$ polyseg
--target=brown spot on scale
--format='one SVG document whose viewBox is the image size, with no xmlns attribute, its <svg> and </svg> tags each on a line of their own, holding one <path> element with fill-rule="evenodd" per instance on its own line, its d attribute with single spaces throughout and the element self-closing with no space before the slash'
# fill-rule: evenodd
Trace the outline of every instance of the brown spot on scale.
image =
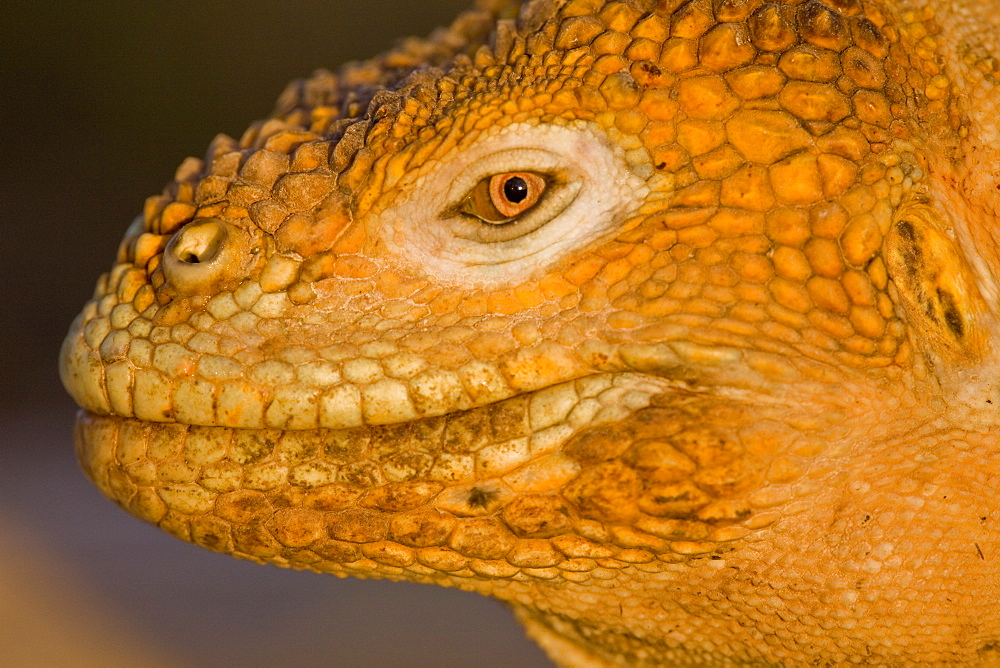
<svg viewBox="0 0 1000 668">
<path fill-rule="evenodd" d="M 496 498 L 497 492 L 479 487 L 475 487 L 469 492 L 468 499 L 468 505 L 473 508 L 483 509 L 491 505 Z"/>
</svg>

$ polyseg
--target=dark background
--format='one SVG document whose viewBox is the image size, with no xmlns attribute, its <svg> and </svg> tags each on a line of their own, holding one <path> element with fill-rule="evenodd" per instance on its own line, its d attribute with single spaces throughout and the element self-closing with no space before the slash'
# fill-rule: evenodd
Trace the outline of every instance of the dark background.
<svg viewBox="0 0 1000 668">
<path fill-rule="evenodd" d="M 50 2 L 5 0 L 0 8 L 0 426 L 0 665 L 69 665 L 506 666 L 547 665 L 500 604 L 467 593 L 410 584 L 346 580 L 243 563 L 186 545 L 124 514 L 90 487 L 76 468 L 71 445 L 72 403 L 59 386 L 56 361 L 59 343 L 100 273 L 109 269 L 120 237 L 148 195 L 158 193 L 185 156 L 201 154 L 218 131 L 238 137 L 252 120 L 266 116 L 286 81 L 382 51 L 402 36 L 427 33 L 469 4 L 464 0 L 435 0 L 429 3 L 357 0 L 120 2 Z"/>
</svg>

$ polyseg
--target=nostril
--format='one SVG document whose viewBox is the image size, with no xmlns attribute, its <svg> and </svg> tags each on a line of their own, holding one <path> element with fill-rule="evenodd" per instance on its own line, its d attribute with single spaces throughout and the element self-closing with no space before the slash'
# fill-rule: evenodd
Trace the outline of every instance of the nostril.
<svg viewBox="0 0 1000 668">
<path fill-rule="evenodd" d="M 226 238 L 226 227 L 222 222 L 214 219 L 209 219 L 190 224 L 179 231 L 169 245 L 168 250 L 178 261 L 187 264 L 198 264 L 209 263 L 218 258 Z"/>
<path fill-rule="evenodd" d="M 241 235 L 225 221 L 214 217 L 190 222 L 176 233 L 167 245 L 164 253 L 163 270 L 166 281 L 182 294 L 209 294 L 240 272 L 246 243 L 240 243 Z"/>
</svg>

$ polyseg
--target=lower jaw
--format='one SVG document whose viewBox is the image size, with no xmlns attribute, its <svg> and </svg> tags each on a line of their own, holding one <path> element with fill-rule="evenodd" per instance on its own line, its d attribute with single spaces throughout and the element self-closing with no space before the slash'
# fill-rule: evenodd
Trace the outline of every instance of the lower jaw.
<svg viewBox="0 0 1000 668">
<path fill-rule="evenodd" d="M 205 483 L 223 488 L 236 476 L 263 489 L 285 482 L 309 488 L 337 482 L 368 488 L 395 482 L 426 480 L 452 485 L 501 476 L 555 451 L 581 429 L 619 421 L 650 404 L 651 398 L 666 391 L 664 382 L 636 374 L 604 374 L 571 381 L 481 407 L 397 424 L 335 429 L 247 429 L 158 422 L 80 411 L 77 423 L 77 448 L 81 464 L 95 482 L 110 484 L 110 471 L 119 469 L 143 485 Z"/>
<path fill-rule="evenodd" d="M 692 400 L 708 406 L 719 403 L 638 374 L 595 376 L 464 412 L 394 425 L 334 430 L 253 430 L 148 422 L 80 411 L 76 428 L 77 455 L 85 472 L 105 494 L 134 515 L 188 541 L 238 557 L 338 574 L 426 581 L 478 589 L 480 580 L 612 580 L 613 572 L 596 561 L 627 553 L 632 564 L 644 561 L 664 565 L 702 555 L 735 538 L 746 515 L 724 498 L 716 505 L 730 515 L 699 520 L 693 507 L 685 518 L 651 517 L 647 534 L 631 529 L 632 520 L 612 504 L 588 506 L 573 490 L 589 493 L 592 485 L 605 483 L 591 475 L 605 461 L 616 459 L 636 440 L 656 438 L 664 426 L 651 417 L 673 402 L 692 430 L 698 430 L 704 417 Z M 593 448 L 616 449 L 601 454 Z"/>
<path fill-rule="evenodd" d="M 322 513 L 341 512 L 360 507 L 380 513 L 399 513 L 427 507 L 461 518 L 482 518 L 492 514 L 518 494 L 555 492 L 579 472 L 580 464 L 560 454 L 561 447 L 581 431 L 596 425 L 614 423 L 649 405 L 652 397 L 663 392 L 663 383 L 633 374 L 594 376 L 479 408 L 401 424 L 344 429 L 256 430 L 152 422 L 80 411 L 76 426 L 76 450 L 82 468 L 103 493 L 131 513 L 185 539 L 214 549 L 260 560 L 303 564 L 303 554 L 291 560 L 287 549 L 305 548 L 317 537 L 307 529 L 285 531 L 284 542 L 256 541 L 261 544 L 241 547 L 232 536 L 233 527 L 262 522 L 284 510 Z M 229 509 L 233 503 L 250 504 L 249 498 L 260 500 L 261 509 Z"/>
</svg>

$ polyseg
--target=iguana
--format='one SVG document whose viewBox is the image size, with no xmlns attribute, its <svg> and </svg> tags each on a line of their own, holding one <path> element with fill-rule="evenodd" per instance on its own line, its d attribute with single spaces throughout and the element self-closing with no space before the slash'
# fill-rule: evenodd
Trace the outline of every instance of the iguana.
<svg viewBox="0 0 1000 668">
<path fill-rule="evenodd" d="M 505 601 L 554 661 L 568 666 L 774 664 L 965 664 L 997 660 L 1000 640 L 1000 284 L 1000 3 L 986 1 L 791 0 L 485 0 L 428 39 L 405 41 L 385 55 L 291 83 L 269 119 L 253 124 L 239 140 L 219 135 L 202 159 L 185 160 L 162 195 L 149 198 L 66 340 L 60 361 L 63 382 L 82 408 L 75 428 L 79 460 L 95 483 L 128 511 L 186 540 L 243 558 L 335 574 L 420 581 L 476 591 Z"/>
</svg>

